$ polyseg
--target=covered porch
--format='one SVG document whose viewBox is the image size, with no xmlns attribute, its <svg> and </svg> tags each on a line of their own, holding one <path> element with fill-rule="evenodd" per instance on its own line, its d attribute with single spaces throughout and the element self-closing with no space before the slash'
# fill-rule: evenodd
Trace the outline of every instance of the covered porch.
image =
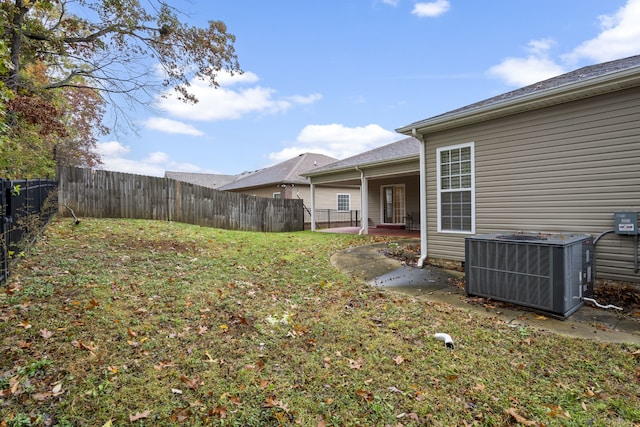
<svg viewBox="0 0 640 427">
<path fill-rule="evenodd" d="M 420 239 L 420 230 L 411 230 L 403 228 L 377 227 L 368 227 L 368 235 L 381 236 L 392 236 L 404 239 Z M 361 227 L 338 227 L 334 228 L 318 229 L 314 231 L 327 233 L 350 234 L 359 234 Z"/>
</svg>

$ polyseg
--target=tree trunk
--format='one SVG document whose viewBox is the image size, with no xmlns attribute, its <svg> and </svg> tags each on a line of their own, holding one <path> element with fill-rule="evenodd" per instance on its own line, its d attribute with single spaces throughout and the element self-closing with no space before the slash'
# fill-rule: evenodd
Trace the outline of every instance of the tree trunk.
<svg viewBox="0 0 640 427">
<path fill-rule="evenodd" d="M 7 86 L 16 93 L 19 86 L 20 74 L 20 62 L 22 42 L 22 28 L 24 17 L 28 10 L 28 6 L 24 5 L 23 0 L 15 0 L 15 5 L 11 19 L 10 27 L 11 36 L 9 50 L 10 48 L 10 60 L 12 67 L 9 71 L 9 77 L 7 82 Z"/>
</svg>

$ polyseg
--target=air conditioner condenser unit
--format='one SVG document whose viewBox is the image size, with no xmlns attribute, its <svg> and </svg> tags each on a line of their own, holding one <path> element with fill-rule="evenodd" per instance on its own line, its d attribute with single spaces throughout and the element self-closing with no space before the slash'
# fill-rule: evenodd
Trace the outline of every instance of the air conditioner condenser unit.
<svg viewBox="0 0 640 427">
<path fill-rule="evenodd" d="M 592 297 L 595 277 L 595 256 L 592 236 L 556 233 L 497 233 L 466 237 L 465 242 L 465 258 L 466 292 L 470 295 L 485 297 L 522 306 L 563 318 L 568 317 L 583 305 L 583 297 Z"/>
</svg>

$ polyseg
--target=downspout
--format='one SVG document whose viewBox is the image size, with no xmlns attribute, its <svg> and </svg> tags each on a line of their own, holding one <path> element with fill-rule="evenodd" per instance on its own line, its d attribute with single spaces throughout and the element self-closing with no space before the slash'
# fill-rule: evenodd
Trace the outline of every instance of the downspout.
<svg viewBox="0 0 640 427">
<path fill-rule="evenodd" d="M 415 128 L 412 128 L 412 136 L 420 141 L 420 230 L 421 250 L 421 254 L 417 264 L 417 268 L 422 268 L 428 255 L 427 246 L 427 200 L 426 171 L 426 144 L 423 137 L 419 137 Z"/>
<path fill-rule="evenodd" d="M 361 178 L 361 228 L 358 233 L 359 235 L 368 234 L 368 183 L 365 177 L 364 171 L 357 166 L 355 166 L 355 169 L 360 172 Z"/>
<path fill-rule="evenodd" d="M 311 210 L 310 212 L 311 224 L 311 231 L 316 231 L 315 210 L 315 186 L 311 181 L 310 186 Z"/>
</svg>

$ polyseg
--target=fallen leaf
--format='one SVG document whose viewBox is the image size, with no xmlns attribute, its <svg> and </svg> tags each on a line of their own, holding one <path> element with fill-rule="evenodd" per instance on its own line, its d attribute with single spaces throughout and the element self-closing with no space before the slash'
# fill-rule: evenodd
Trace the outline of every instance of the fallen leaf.
<svg viewBox="0 0 640 427">
<path fill-rule="evenodd" d="M 41 329 L 40 331 L 40 335 L 46 340 L 50 338 L 53 334 L 54 333 L 45 329 Z"/>
<path fill-rule="evenodd" d="M 360 357 L 358 360 L 348 359 L 348 362 L 351 369 L 355 369 L 358 370 L 362 368 L 363 361 Z"/>
<path fill-rule="evenodd" d="M 200 379 L 197 375 L 192 379 L 190 379 L 184 375 L 181 375 L 180 380 L 181 381 L 187 385 L 187 387 L 193 390 L 197 390 L 198 388 Z"/>
<path fill-rule="evenodd" d="M 486 385 L 480 383 L 476 383 L 476 384 L 473 388 L 473 390 L 480 391 L 484 391 L 486 389 Z"/>
<path fill-rule="evenodd" d="M 24 328 L 25 329 L 29 329 L 33 326 L 27 321 L 24 321 L 20 323 L 20 326 Z"/>
<path fill-rule="evenodd" d="M 36 393 L 32 395 L 32 398 L 38 401 L 43 401 L 51 397 L 52 395 L 51 393 L 47 392 L 43 393 Z"/>
<path fill-rule="evenodd" d="M 202 335 L 208 331 L 208 327 L 206 326 L 199 326 L 199 328 L 198 335 Z"/>
<path fill-rule="evenodd" d="M 55 385 L 52 390 L 53 395 L 56 396 L 62 393 L 62 383 L 58 383 L 60 384 Z"/>
<path fill-rule="evenodd" d="M 405 360 L 403 356 L 401 355 L 399 355 L 395 357 L 394 356 L 393 361 L 394 361 L 396 365 L 398 365 L 402 364 Z"/>
<path fill-rule="evenodd" d="M 505 412 L 516 420 L 516 422 L 520 423 L 524 425 L 531 426 L 536 425 L 535 421 L 528 420 L 522 416 L 517 413 L 515 408 L 510 408 L 505 410 Z"/>
<path fill-rule="evenodd" d="M 373 401 L 373 393 L 360 389 L 359 388 L 356 392 L 357 395 L 362 398 L 365 402 L 369 403 Z"/>
<path fill-rule="evenodd" d="M 99 302 L 94 299 L 91 299 L 88 304 L 87 306 L 87 310 L 89 310 L 94 309 L 94 308 L 99 306 L 100 305 Z"/>
<path fill-rule="evenodd" d="M 92 356 L 96 356 L 94 352 L 97 348 L 93 342 L 86 344 L 79 340 L 73 340 L 71 344 L 80 349 L 88 351 Z"/>
<path fill-rule="evenodd" d="M 151 413 L 149 410 L 147 410 L 143 412 L 139 412 L 134 415 L 131 415 L 130 413 L 129 418 L 130 422 L 134 422 L 138 420 L 148 418 Z"/>
<path fill-rule="evenodd" d="M 157 365 L 153 365 L 153 368 L 157 370 L 161 370 L 166 367 L 170 367 L 174 365 L 169 362 L 163 361 L 162 361 Z"/>
<path fill-rule="evenodd" d="M 227 417 L 227 409 L 226 407 L 218 406 L 213 410 L 213 415 L 217 415 L 219 418 L 224 419 Z"/>
<path fill-rule="evenodd" d="M 189 419 L 192 416 L 191 409 L 188 407 L 184 408 L 179 408 L 174 411 L 171 416 L 170 419 L 175 422 L 182 423 Z"/>
</svg>

